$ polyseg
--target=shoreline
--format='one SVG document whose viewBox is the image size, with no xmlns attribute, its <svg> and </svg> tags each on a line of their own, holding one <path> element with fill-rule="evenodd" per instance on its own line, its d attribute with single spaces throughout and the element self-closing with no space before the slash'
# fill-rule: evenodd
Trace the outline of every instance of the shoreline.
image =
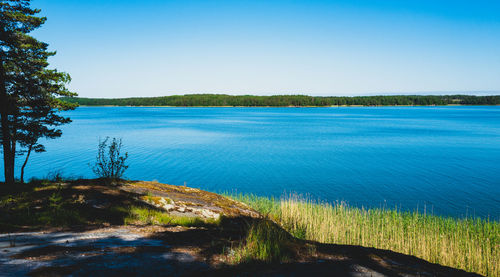
<svg viewBox="0 0 500 277">
<path fill-rule="evenodd" d="M 78 105 L 78 107 L 146 107 L 169 108 L 338 108 L 353 107 L 357 108 L 362 107 L 371 107 L 375 108 L 380 107 L 452 107 L 456 106 L 473 107 L 495 107 L 500 106 L 500 104 L 490 105 L 485 105 L 453 104 L 449 104 L 447 105 L 343 105 L 321 106 L 171 106 L 163 105 L 159 106 L 149 105 Z"/>
<path fill-rule="evenodd" d="M 164 184 L 160 182 L 94 179 L 57 180 L 37 180 L 11 188 L 1 187 L 6 192 L 0 210 L 0 243 L 11 246 L 3 249 L 1 258 L 23 265 L 48 258 L 77 266 L 67 272 L 78 274 L 81 267 L 93 273 L 108 267 L 91 268 L 97 258 L 106 264 L 108 255 L 93 256 L 89 259 L 68 260 L 68 252 L 83 256 L 108 249 L 115 250 L 107 253 L 127 267 L 132 260 L 148 261 L 159 255 L 175 258 L 174 252 L 179 251 L 189 254 L 189 259 L 201 261 L 208 272 L 218 272 L 220 265 L 239 274 L 248 260 L 275 267 L 285 262 L 288 266 L 309 263 L 315 268 L 320 268 L 318 263 L 334 265 L 339 262 L 338 257 L 352 261 L 348 264 L 370 266 L 374 260 L 359 259 L 360 255 L 375 255 L 391 272 L 402 273 L 401 265 L 414 268 L 415 274 L 423 272 L 440 272 L 442 276 L 478 276 L 473 273 L 496 276 L 500 269 L 495 262 L 499 256 L 495 238 L 500 222 L 472 218 L 456 219 L 399 210 L 371 209 L 356 208 L 340 203 L 334 205 L 313 201 L 293 195 L 279 200 L 250 194 L 220 194 L 189 187 Z M 0 266 L 0 271 L 29 273 L 43 272 L 52 268 L 13 268 Z M 37 246 L 37 249 L 23 249 L 26 244 Z M 100 243 L 87 244 L 89 236 Z M 24 243 L 16 246 L 16 237 Z M 150 264 L 157 271 L 160 264 Z M 329 267 L 320 272 L 332 272 Z M 57 240 L 62 234 L 65 240 Z M 471 259 L 463 260 L 464 255 Z"/>
</svg>

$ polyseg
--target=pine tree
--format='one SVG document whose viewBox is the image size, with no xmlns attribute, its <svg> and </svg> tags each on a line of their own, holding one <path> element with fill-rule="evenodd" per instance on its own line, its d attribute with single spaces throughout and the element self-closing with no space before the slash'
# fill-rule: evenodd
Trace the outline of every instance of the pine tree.
<svg viewBox="0 0 500 277">
<path fill-rule="evenodd" d="M 41 152 L 45 150 L 39 139 L 43 137 L 54 138 L 61 136 L 62 132 L 55 127 L 71 122 L 69 118 L 58 115 L 57 111 L 71 109 L 76 106 L 60 100 L 59 96 L 76 96 L 65 87 L 70 82 L 70 76 L 63 72 L 48 68 L 48 58 L 56 53 L 48 51 L 48 45 L 27 34 L 45 24 L 46 18 L 36 16 L 41 10 L 31 8 L 28 0 L 0 0 L 0 103 L 1 133 L 0 138 L 3 150 L 5 182 L 11 185 L 14 181 L 15 155 L 26 153 L 26 159 L 22 168 L 23 173 L 31 151 Z"/>
</svg>

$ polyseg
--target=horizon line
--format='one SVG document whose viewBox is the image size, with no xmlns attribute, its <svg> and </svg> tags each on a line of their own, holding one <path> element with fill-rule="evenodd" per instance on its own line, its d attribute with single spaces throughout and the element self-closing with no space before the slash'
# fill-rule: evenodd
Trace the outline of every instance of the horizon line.
<svg viewBox="0 0 500 277">
<path fill-rule="evenodd" d="M 104 99 L 113 99 L 136 98 L 152 98 L 163 97 L 178 96 L 201 95 L 215 95 L 238 96 L 268 96 L 266 97 L 275 96 L 299 96 L 322 97 L 359 97 L 382 96 L 445 96 L 456 95 L 479 96 L 500 96 L 500 91 L 472 91 L 468 92 L 464 91 L 450 91 L 446 92 L 434 91 L 429 91 L 427 92 L 406 92 L 396 93 L 398 92 L 390 93 L 371 93 L 355 95 L 327 95 L 292 93 L 264 94 L 238 94 L 224 93 L 202 92 L 198 92 L 179 94 L 172 94 L 152 96 L 134 96 L 112 97 L 99 97 L 75 96 L 77 98 Z"/>
</svg>

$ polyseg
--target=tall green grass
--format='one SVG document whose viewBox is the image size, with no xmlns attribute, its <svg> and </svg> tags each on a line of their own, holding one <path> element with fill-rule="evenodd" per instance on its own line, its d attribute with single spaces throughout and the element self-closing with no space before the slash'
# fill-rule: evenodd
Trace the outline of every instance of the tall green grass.
<svg viewBox="0 0 500 277">
<path fill-rule="evenodd" d="M 442 217 L 422 214 L 417 211 L 411 212 L 383 209 L 363 209 L 351 207 L 342 203 L 333 204 L 314 201 L 293 195 L 280 199 L 266 198 L 253 195 L 231 194 L 230 197 L 247 204 L 262 213 L 267 214 L 276 221 L 286 230 L 296 237 L 326 243 L 357 245 L 386 249 L 415 256 L 431 262 L 489 276 L 500 276 L 500 222 L 468 218 L 462 219 Z"/>
<path fill-rule="evenodd" d="M 240 246 L 235 251 L 233 257 L 233 262 L 237 264 L 243 263 L 260 262 L 265 262 L 269 263 L 276 262 L 285 262 L 289 260 L 291 254 L 289 242 L 289 234 L 270 220 L 265 220 L 254 223 L 250 228 L 247 236 Z"/>
</svg>

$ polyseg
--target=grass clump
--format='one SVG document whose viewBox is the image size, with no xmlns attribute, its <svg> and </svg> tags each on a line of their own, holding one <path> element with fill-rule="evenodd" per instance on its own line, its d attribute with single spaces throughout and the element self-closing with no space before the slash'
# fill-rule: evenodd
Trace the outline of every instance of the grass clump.
<svg viewBox="0 0 500 277">
<path fill-rule="evenodd" d="M 500 222 L 470 218 L 460 219 L 421 214 L 417 211 L 410 212 L 382 209 L 361 209 L 348 206 L 342 203 L 335 204 L 323 203 L 301 198 L 293 195 L 282 199 L 268 199 L 251 195 L 232 195 L 234 199 L 245 203 L 262 213 L 271 215 L 286 230 L 298 238 L 327 243 L 354 245 L 384 249 L 415 256 L 431 262 L 489 276 L 500 276 Z"/>
<path fill-rule="evenodd" d="M 218 225 L 220 220 L 210 219 L 203 219 L 196 217 L 175 216 L 163 211 L 146 207 L 136 206 L 132 206 L 128 208 L 128 215 L 124 219 L 124 224 L 134 224 L 157 225 L 177 225 L 187 227 L 199 227 L 209 225 Z"/>
<path fill-rule="evenodd" d="M 290 260 L 291 255 L 290 238 L 287 232 L 270 220 L 262 220 L 252 224 L 250 228 L 247 236 L 241 245 L 233 252 L 233 262 L 237 264 L 245 263 L 258 262 L 270 263 L 279 262 L 285 262 Z"/>
</svg>

